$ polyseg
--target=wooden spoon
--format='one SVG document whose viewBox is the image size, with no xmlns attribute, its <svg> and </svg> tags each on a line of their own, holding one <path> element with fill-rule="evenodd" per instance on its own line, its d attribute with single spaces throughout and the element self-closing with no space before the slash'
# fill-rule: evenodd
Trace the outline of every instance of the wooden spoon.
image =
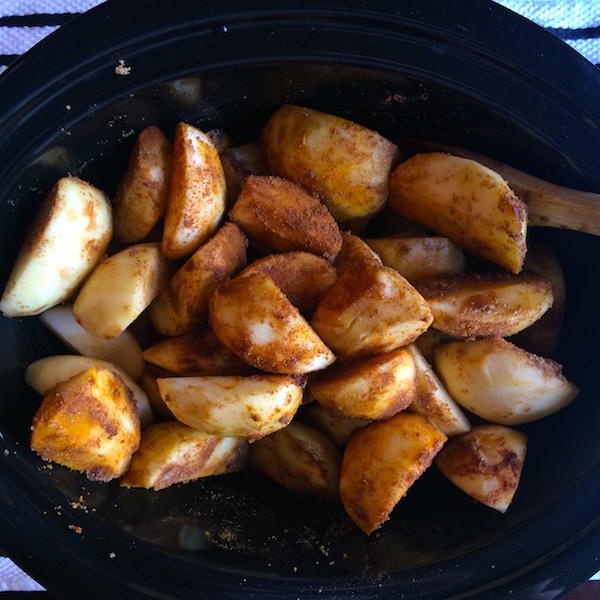
<svg viewBox="0 0 600 600">
<path fill-rule="evenodd" d="M 477 161 L 501 175 L 508 183 L 518 197 L 527 204 L 529 213 L 528 225 L 562 228 L 600 236 L 600 194 L 575 190 L 545 181 L 498 161 L 466 149 L 433 142 L 413 141 L 414 146 L 422 151 L 436 151 L 448 153 Z"/>
</svg>

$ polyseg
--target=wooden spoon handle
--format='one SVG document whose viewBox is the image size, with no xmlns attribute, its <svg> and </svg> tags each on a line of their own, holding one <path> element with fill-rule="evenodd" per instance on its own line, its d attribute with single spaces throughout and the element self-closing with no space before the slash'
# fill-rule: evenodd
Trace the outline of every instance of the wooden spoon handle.
<svg viewBox="0 0 600 600">
<path fill-rule="evenodd" d="M 600 235 L 600 194 L 575 190 L 550 183 L 495 160 L 466 149 L 445 145 L 426 142 L 431 150 L 435 149 L 474 160 L 486 166 L 499 174 L 506 180 L 517 196 L 527 204 L 529 213 L 529 225 L 562 228 L 596 235 Z"/>
</svg>

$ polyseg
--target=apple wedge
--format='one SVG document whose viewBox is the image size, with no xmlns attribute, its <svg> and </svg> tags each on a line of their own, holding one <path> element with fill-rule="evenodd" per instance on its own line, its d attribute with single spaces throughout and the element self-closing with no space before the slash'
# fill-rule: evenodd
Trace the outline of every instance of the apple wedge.
<svg viewBox="0 0 600 600">
<path fill-rule="evenodd" d="M 127 470 L 120 478 L 120 486 L 129 488 L 134 487 L 158 490 L 164 489 L 177 483 L 186 483 L 200 478 L 243 470 L 247 466 L 248 444 L 245 440 L 228 437 L 219 437 L 202 432 L 177 421 L 168 421 L 155 424 L 142 433 L 140 444 L 133 456 Z"/>
<path fill-rule="evenodd" d="M 449 441 L 436 457 L 435 463 L 442 474 L 463 491 L 476 500 L 502 513 L 506 512 L 513 499 L 519 483 L 527 449 L 527 436 L 523 433 L 501 425 L 481 425 L 464 434 Z"/>
<path fill-rule="evenodd" d="M 87 183 L 75 177 L 65 177 L 58 181 L 36 214 L 17 257 L 0 301 L 0 310 L 5 317 L 20 317 L 36 315 L 66 300 L 71 296 L 102 257 L 111 239 L 113 230 L 111 207 L 104 193 Z"/>
<path fill-rule="evenodd" d="M 318 198 L 299 185 L 280 177 L 251 175 L 247 178 L 240 194 L 229 214 L 230 218 L 244 231 L 253 245 L 264 254 L 275 252 L 306 251 L 333 261 L 341 247 L 342 241 L 338 225 L 331 214 Z"/>
<path fill-rule="evenodd" d="M 394 269 L 412 283 L 418 280 L 457 275 L 463 273 L 466 267 L 466 260 L 464 252 L 453 242 L 446 237 L 421 235 L 421 236 L 408 235 L 402 236 L 375 238 L 367 238 L 363 240 L 378 254 L 385 265 Z"/>
<path fill-rule="evenodd" d="M 344 451 L 340 477 L 340 494 L 343 505 L 351 519 L 366 533 L 370 534 L 388 520 L 392 510 L 413 484 L 429 467 L 447 439 L 445 435 L 425 417 L 411 413 L 401 412 L 388 420 L 370 424 L 356 430 Z"/>
<path fill-rule="evenodd" d="M 433 316 L 425 300 L 409 282 L 396 271 L 375 262 L 371 264 L 359 262 L 357 268 L 340 268 L 336 280 L 323 297 L 310 320 L 310 325 L 339 358 L 345 360 L 362 358 L 394 350 L 410 343 L 420 336 L 432 324 Z"/>
<path fill-rule="evenodd" d="M 126 248 L 110 257 L 98 265 L 86 280 L 73 304 L 73 315 L 81 326 L 98 337 L 112 339 L 121 334 L 143 312 L 166 285 L 172 273 L 171 262 L 162 255 L 160 243 L 140 243 Z"/>
<path fill-rule="evenodd" d="M 473 339 L 480 337 L 506 337 L 514 335 L 532 325 L 548 311 L 553 303 L 553 295 L 550 281 L 538 275 L 532 274 L 486 273 L 488 274 L 467 274 L 416 282 L 415 287 L 426 300 L 434 316 L 433 327 L 454 338 Z"/>
<path fill-rule="evenodd" d="M 342 449 L 346 446 L 350 438 L 355 430 L 366 425 L 372 421 L 363 419 L 359 419 L 336 414 L 332 414 L 323 406 L 317 402 L 313 402 L 303 413 L 302 418 L 307 424 L 325 434 L 334 444 L 337 448 Z"/>
<path fill-rule="evenodd" d="M 107 481 L 121 476 L 126 470 L 134 451 L 138 448 L 140 440 L 140 426 L 137 409 L 131 392 L 117 373 L 98 365 L 81 373 L 53 388 L 45 397 L 33 418 L 31 441 L 31 448 L 44 459 L 83 473 L 91 480 Z"/>
<path fill-rule="evenodd" d="M 167 370 L 172 374 L 185 376 L 190 375 L 246 375 L 252 368 L 228 349 L 217 337 L 209 327 L 200 330 L 178 336 L 171 337 L 156 343 L 143 351 L 142 356 L 148 362 Z"/>
<path fill-rule="evenodd" d="M 153 412 L 147 395 L 131 376 L 121 368 L 108 361 L 77 355 L 55 355 L 39 359 L 29 364 L 25 370 L 25 382 L 36 391 L 43 396 L 47 394 L 57 385 L 90 368 L 100 366 L 115 372 L 122 378 L 124 383 L 131 390 L 137 408 L 142 430 L 149 426 L 153 421 Z"/>
<path fill-rule="evenodd" d="M 224 215 L 226 207 L 226 186 L 225 177 L 219 156 L 210 138 L 203 132 L 191 125 L 184 123 L 178 123 L 175 130 L 171 176 L 163 234 L 163 254 L 170 259 L 179 259 L 191 254 L 216 231 Z"/>
<path fill-rule="evenodd" d="M 338 222 L 346 222 L 370 217 L 380 211 L 388 197 L 390 172 L 400 158 L 397 146 L 373 130 L 343 118 L 300 106 L 284 105 L 265 124 L 261 137 L 261 146 L 270 171 L 276 175 L 291 180 L 317 193 L 323 200 Z"/>
<path fill-rule="evenodd" d="M 165 215 L 171 168 L 172 148 L 164 134 L 157 126 L 149 126 L 139 133 L 131 155 L 129 165 L 118 186 L 113 205 L 114 233 L 116 239 L 125 244 L 130 244 L 142 241 Z"/>
<path fill-rule="evenodd" d="M 249 466 L 260 472 L 283 486 L 290 491 L 325 497 L 337 497 L 339 493 L 339 478 L 341 462 L 341 454 L 330 439 L 323 433 L 303 423 L 294 421 L 286 427 L 271 434 L 252 444 L 249 451 Z"/>
<path fill-rule="evenodd" d="M 55 307 L 39 315 L 40 321 L 49 329 L 65 344 L 71 349 L 84 356 L 102 359 L 113 363 L 121 368 L 131 376 L 136 382 L 140 379 L 144 366 L 144 361 L 141 347 L 134 335 L 128 330 L 123 331 L 120 335 L 109 340 L 97 336 L 84 329 L 74 318 L 71 305 L 66 304 Z"/>
<path fill-rule="evenodd" d="M 471 429 L 471 424 L 461 408 L 448 393 L 430 364 L 426 359 L 417 345 L 413 343 L 407 347 L 408 352 L 412 355 L 416 369 L 416 392 L 407 410 L 414 412 L 428 418 L 448 437 L 467 432 Z"/>
<path fill-rule="evenodd" d="M 526 251 L 527 205 L 519 199 L 500 175 L 476 161 L 438 152 L 418 154 L 399 164 L 391 174 L 389 205 L 404 216 L 424 225 L 436 232 L 451 239 L 463 248 L 481 257 L 492 261 L 514 273 L 519 273 L 522 269 Z"/>
<path fill-rule="evenodd" d="M 268 372 L 286 374 L 302 374 L 324 369 L 335 361 L 335 356 L 271 279 L 267 275 L 256 274 L 221 282 L 214 290 L 209 301 L 209 324 L 223 344 L 248 364 Z"/>
<path fill-rule="evenodd" d="M 247 241 L 240 229 L 234 223 L 225 223 L 209 240 L 199 247 L 189 259 L 178 269 L 151 304 L 149 311 L 153 324 L 159 333 L 172 336 L 187 333 L 206 323 L 208 318 L 208 297 L 216 283 L 235 274 L 246 265 L 246 253 Z"/>
<path fill-rule="evenodd" d="M 235 437 L 255 441 L 288 425 L 291 421 L 302 401 L 305 378 L 271 374 L 245 376 L 170 377 L 156 379 L 161 397 L 178 421 L 210 434 L 225 437 Z"/>
<path fill-rule="evenodd" d="M 309 252 L 300 251 L 277 254 L 272 254 L 254 261 L 241 272 L 238 277 L 243 277 L 255 274 L 261 274 L 269 276 L 276 285 L 299 311 L 303 315 L 312 314 L 325 292 L 331 287 L 337 276 L 335 268 L 325 259 Z"/>
<path fill-rule="evenodd" d="M 435 353 L 435 368 L 449 394 L 463 407 L 489 422 L 509 426 L 531 422 L 549 415 L 567 406 L 578 395 L 579 389 L 562 375 L 562 367 L 557 363 L 530 353 L 501 338 L 486 338 L 481 340 L 452 342 L 440 346 Z"/>
<path fill-rule="evenodd" d="M 416 366 L 411 354 L 405 347 L 391 352 L 381 354 L 366 360 L 345 365 L 335 365 L 315 375 L 308 385 L 315 399 L 331 413 L 360 419 L 375 420 L 389 418 L 410 405 L 416 395 Z"/>
</svg>

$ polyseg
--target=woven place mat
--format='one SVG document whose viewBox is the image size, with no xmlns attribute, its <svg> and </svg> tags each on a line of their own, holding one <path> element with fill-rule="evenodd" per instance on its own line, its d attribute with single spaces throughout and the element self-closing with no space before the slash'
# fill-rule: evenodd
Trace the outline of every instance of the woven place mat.
<svg viewBox="0 0 600 600">
<path fill-rule="evenodd" d="M 104 0 L 0 0 L 0 74 L 30 48 L 76 15 L 84 12 L 102 3 Z M 495 0 L 500 4 L 518 13 L 550 31 L 571 46 L 594 64 L 600 66 L 600 0 Z M 0 556 L 0 592 L 15 591 L 43 591 L 42 587 L 7 558 Z M 600 579 L 600 572 L 591 579 Z"/>
</svg>

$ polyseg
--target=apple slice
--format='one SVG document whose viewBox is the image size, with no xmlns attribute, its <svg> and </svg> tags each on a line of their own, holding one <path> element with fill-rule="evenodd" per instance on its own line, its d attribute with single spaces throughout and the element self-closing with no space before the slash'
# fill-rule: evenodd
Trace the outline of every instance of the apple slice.
<svg viewBox="0 0 600 600">
<path fill-rule="evenodd" d="M 7 317 L 19 317 L 36 315 L 66 300 L 71 296 L 102 257 L 112 237 L 112 224 L 111 207 L 105 195 L 93 186 L 75 177 L 65 177 L 58 181 L 36 215 L 18 255 L 0 301 L 0 311 Z"/>
<path fill-rule="evenodd" d="M 579 389 L 562 375 L 562 367 L 557 363 L 530 353 L 501 338 L 486 338 L 481 340 L 452 342 L 440 346 L 435 353 L 435 368 L 448 392 L 461 406 L 487 421 L 508 426 L 531 422 L 549 415 L 567 406 L 578 395 Z"/>
<path fill-rule="evenodd" d="M 177 483 L 186 483 L 200 478 L 238 471 L 246 467 L 248 452 L 248 443 L 244 440 L 228 437 L 219 437 L 197 430 L 177 421 L 168 421 L 155 424 L 142 433 L 140 445 L 134 454 L 127 470 L 120 478 L 120 485 L 127 488 L 136 487 L 157 490 L 164 489 Z"/>
<path fill-rule="evenodd" d="M 148 397 L 144 391 L 128 373 L 111 362 L 79 355 L 55 355 L 39 359 L 29 364 L 25 370 L 25 382 L 36 391 L 45 397 L 55 386 L 92 367 L 101 366 L 117 373 L 131 391 L 138 410 L 141 428 L 145 430 L 153 421 L 153 412 Z"/>
<path fill-rule="evenodd" d="M 40 321 L 47 327 L 64 343 L 73 350 L 84 356 L 102 359 L 113 363 L 128 373 L 136 382 L 140 379 L 144 366 L 144 361 L 141 347 L 134 335 L 128 330 L 124 331 L 118 336 L 110 340 L 98 337 L 82 327 L 74 318 L 71 305 L 66 304 L 57 306 L 39 315 Z"/>
<path fill-rule="evenodd" d="M 245 376 L 168 377 L 157 379 L 158 388 L 161 396 L 167 406 L 178 420 L 192 427 L 211 434 L 226 437 L 237 437 L 255 441 L 288 425 L 302 402 L 305 378 L 282 375 L 265 375 Z"/>
<path fill-rule="evenodd" d="M 369 424 L 355 431 L 346 448 L 343 456 L 340 479 L 340 493 L 342 502 L 349 516 L 368 535 L 381 526 L 389 517 L 392 510 L 413 484 L 429 467 L 447 439 L 443 433 L 425 417 L 405 412 L 401 412 L 388 420 Z"/>
<path fill-rule="evenodd" d="M 483 258 L 493 261 L 514 273 L 519 273 L 522 269 L 526 251 L 527 207 L 514 193 L 500 175 L 476 161 L 438 152 L 418 154 L 401 163 L 391 174 L 389 206 L 401 214 L 451 239 L 463 248 Z"/>
<path fill-rule="evenodd" d="M 436 457 L 435 463 L 443 475 L 468 495 L 482 503 L 502 513 L 506 512 L 513 499 L 519 483 L 527 448 L 527 437 L 524 433 L 499 425 L 481 425 L 464 434 L 449 441 Z"/>
<path fill-rule="evenodd" d="M 172 273 L 171 262 L 162 255 L 160 243 L 142 243 L 128 247 L 100 263 L 88 277 L 77 296 L 73 305 L 73 315 L 81 326 L 98 337 L 109 339 L 117 337 L 143 312 L 166 285 Z"/>
</svg>

